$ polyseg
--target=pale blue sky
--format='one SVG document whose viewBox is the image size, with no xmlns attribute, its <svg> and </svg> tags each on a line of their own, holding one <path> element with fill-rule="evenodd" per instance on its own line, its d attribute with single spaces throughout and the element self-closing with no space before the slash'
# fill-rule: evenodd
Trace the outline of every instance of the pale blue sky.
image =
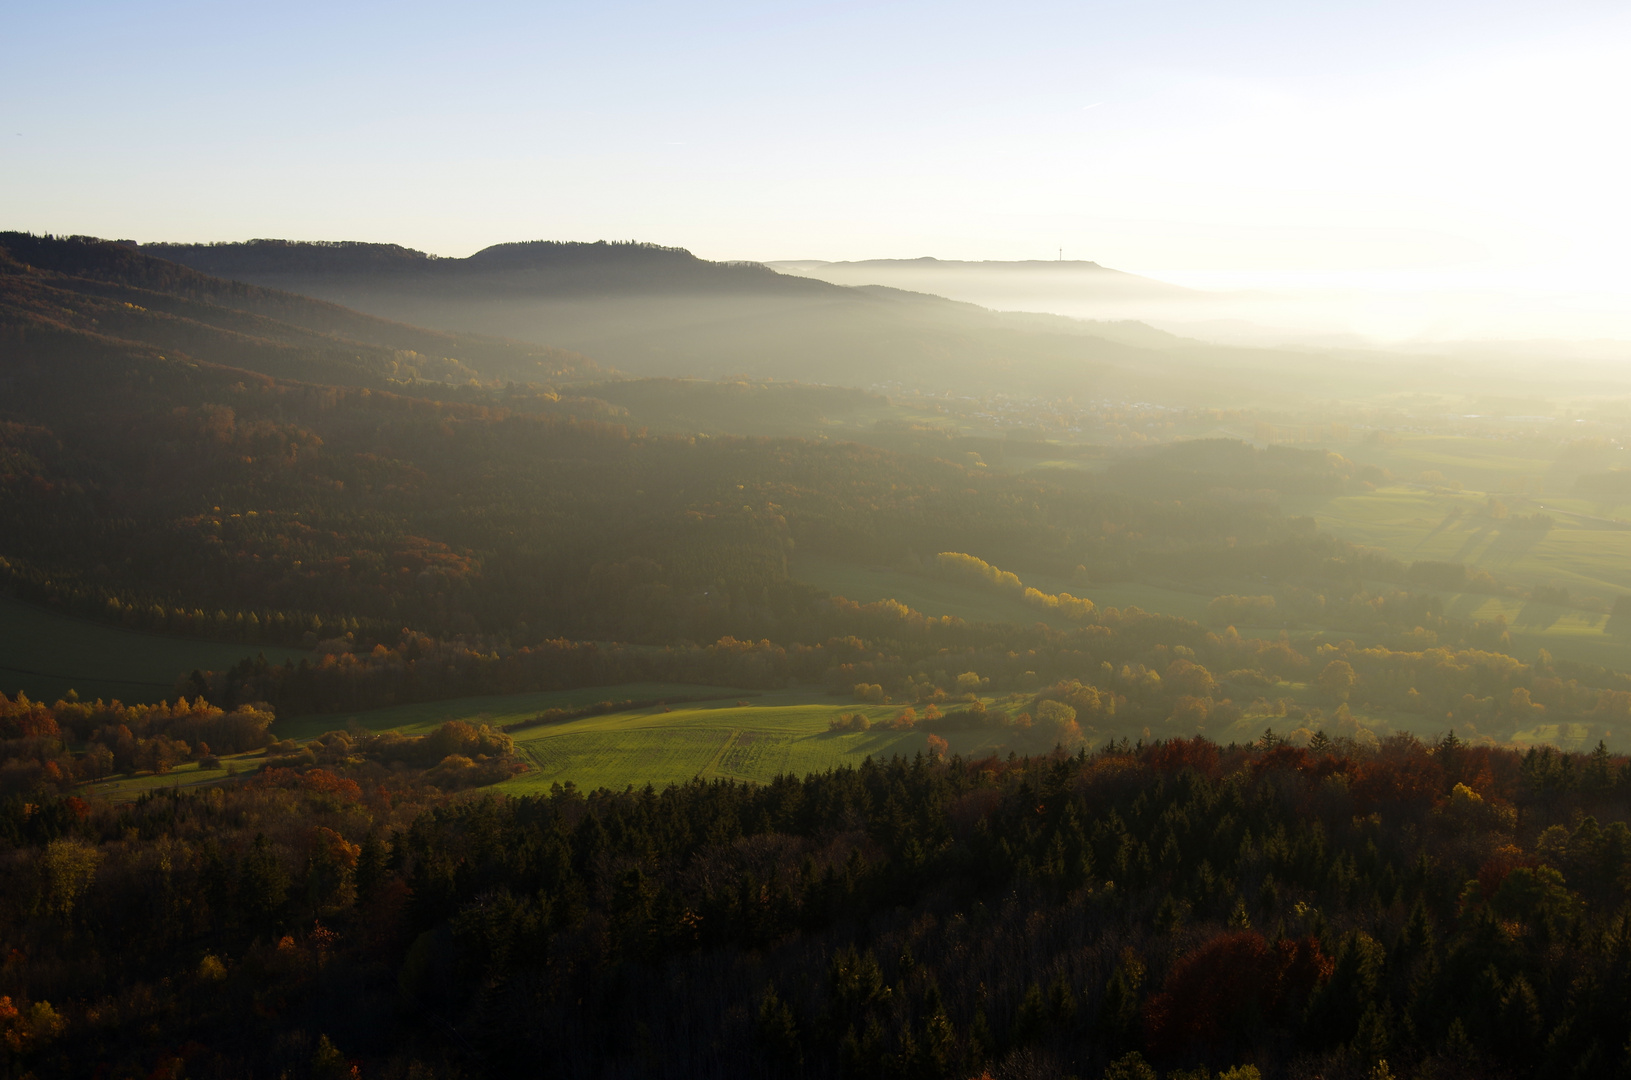
<svg viewBox="0 0 1631 1080">
<path fill-rule="evenodd" d="M 516 238 L 638 238 L 683 245 L 712 258 L 1049 257 L 1056 251 L 1130 268 L 1208 273 L 1369 273 L 1459 266 L 1522 280 L 1613 273 L 1631 236 L 1625 208 L 1631 24 L 1623 3 L 1406 0 L 1364 4 L 1307 2 L 635 4 L 2 3 L 0 31 L 8 61 L 0 97 L 0 227 L 180 241 L 271 236 L 391 240 L 449 255 Z"/>
</svg>

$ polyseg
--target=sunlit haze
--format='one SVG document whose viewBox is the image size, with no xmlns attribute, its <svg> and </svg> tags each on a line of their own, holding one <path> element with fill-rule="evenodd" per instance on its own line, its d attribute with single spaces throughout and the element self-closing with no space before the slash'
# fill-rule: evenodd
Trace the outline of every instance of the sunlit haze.
<svg viewBox="0 0 1631 1080">
<path fill-rule="evenodd" d="M 455 256 L 504 240 L 634 238 L 685 246 L 708 258 L 837 260 L 928 255 L 969 260 L 1073 257 L 1206 288 L 1368 291 L 1381 298 L 1330 320 L 1387 339 L 1458 334 L 1627 335 L 1631 218 L 1622 205 L 1629 156 L 1623 134 L 1631 91 L 1631 18 L 1620 4 L 1443 3 L 1309 4 L 800 4 L 415 5 L 9 4 L 0 19 L 10 55 L 0 191 L 7 227 L 155 240 L 218 240 L 261 236 L 392 241 Z"/>
<path fill-rule="evenodd" d="M 1631 1076 L 1631 9 L 1626 0 L 1172 0 L 421 3 L 0 0 L 0 1075 L 375 1080 L 1518 1080 Z"/>
</svg>

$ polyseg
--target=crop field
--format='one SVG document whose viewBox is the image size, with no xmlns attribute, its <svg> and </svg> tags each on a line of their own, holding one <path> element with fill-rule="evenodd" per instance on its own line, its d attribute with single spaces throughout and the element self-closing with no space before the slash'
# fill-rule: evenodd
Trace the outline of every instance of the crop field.
<svg viewBox="0 0 1631 1080">
<path fill-rule="evenodd" d="M 1488 496 L 1478 493 L 1433 492 L 1424 488 L 1393 486 L 1362 494 L 1338 497 L 1311 509 L 1319 527 L 1351 541 L 1383 549 L 1403 561 L 1429 560 L 1459 562 L 1486 570 L 1501 579 L 1532 584 L 1561 584 L 1577 595 L 1608 599 L 1631 590 L 1631 524 L 1567 509 L 1576 501 L 1496 495 L 1515 513 L 1548 512 L 1555 522 L 1547 532 L 1511 527 L 1485 514 Z"/>
<path fill-rule="evenodd" d="M 75 689 L 83 698 L 118 698 L 127 702 L 150 702 L 173 697 L 176 679 L 194 669 L 228 668 L 245 657 L 262 653 L 275 664 L 307 655 L 299 650 L 274 646 L 213 642 L 134 632 L 62 614 L 7 597 L 0 597 L 0 690 L 12 696 L 21 691 L 38 700 L 54 700 Z"/>
<path fill-rule="evenodd" d="M 1610 598 L 1631 590 L 1631 521 L 1620 518 L 1621 503 L 1576 496 L 1573 483 L 1579 474 L 1624 466 L 1623 453 L 1607 448 L 1572 448 L 1560 428 L 1559 438 L 1404 435 L 1342 449 L 1354 460 L 1389 468 L 1401 482 L 1369 492 L 1289 509 L 1313 515 L 1321 527 L 1355 542 L 1381 548 L 1406 562 L 1421 559 L 1462 562 L 1520 583 L 1564 585 L 1577 595 Z M 1485 512 L 1489 499 L 1499 500 L 1513 514 L 1548 513 L 1554 526 L 1545 532 L 1510 527 Z"/>
<path fill-rule="evenodd" d="M 1528 585 L 1545 584 L 1565 587 L 1573 597 L 1595 598 L 1605 606 L 1631 591 L 1631 525 L 1560 513 L 1577 501 L 1500 496 L 1514 513 L 1549 512 L 1554 517 L 1554 527 L 1543 533 L 1505 527 L 1485 513 L 1487 496 L 1481 494 L 1434 492 L 1421 488 L 1399 486 L 1331 500 L 1314 511 L 1319 527 L 1354 542 L 1379 548 L 1406 562 L 1425 560 L 1458 562 L 1490 572 L 1500 581 Z M 1627 627 L 1610 626 L 1607 614 L 1565 604 L 1547 604 L 1466 593 L 1443 594 L 1446 614 L 1464 620 L 1507 619 L 1516 654 L 1531 659 L 1542 647 L 1559 657 L 1612 666 L 1631 664 L 1631 635 Z"/>
<path fill-rule="evenodd" d="M 1473 434 L 1420 435 L 1401 433 L 1383 442 L 1368 441 L 1336 449 L 1353 460 L 1382 467 L 1405 479 L 1415 479 L 1427 471 L 1440 472 L 1446 480 L 1480 491 L 1538 491 L 1555 473 L 1562 450 L 1559 440 L 1528 436 L 1497 438 Z"/>
</svg>

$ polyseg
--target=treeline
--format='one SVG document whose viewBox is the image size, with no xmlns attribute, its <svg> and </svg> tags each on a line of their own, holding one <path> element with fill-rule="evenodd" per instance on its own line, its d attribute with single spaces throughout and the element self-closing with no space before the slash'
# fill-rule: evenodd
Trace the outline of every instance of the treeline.
<svg viewBox="0 0 1631 1080">
<path fill-rule="evenodd" d="M 509 1076 L 546 1062 L 558 1076 L 1037 1076 L 1190 1077 L 1250 1066 L 1266 1077 L 1613 1075 L 1631 1033 L 1631 777 L 1622 758 L 1514 751 L 1397 737 L 1375 747 L 1326 738 L 1317 749 L 1180 739 L 1035 759 L 894 760 L 756 787 L 698 782 L 668 789 L 442 803 L 349 780 L 342 765 L 274 768 L 232 787 L 158 794 L 123 808 L 61 799 L 5 807 L 13 836 L 0 877 L 0 991 L 13 1066 L 40 1076 L 172 1072 L 201 1075 Z"/>
<path fill-rule="evenodd" d="M 1 323 L 8 394 L 0 434 L 0 584 L 18 595 L 131 627 L 250 643 L 392 645 L 403 629 L 505 649 L 562 637 L 658 644 L 731 638 L 792 643 L 870 633 L 863 622 L 835 626 L 821 595 L 791 579 L 788 560 L 801 551 L 870 564 L 964 573 L 1012 592 L 1041 616 L 1092 626 L 1116 621 L 1087 597 L 1028 588 L 1004 565 L 1084 583 L 1132 577 L 1267 578 L 1278 601 L 1273 618 L 1289 625 L 1419 637 L 1423 644 L 1503 649 L 1504 628 L 1450 621 L 1420 589 L 1479 586 L 1462 567 L 1409 566 L 1318 533 L 1311 522 L 1203 485 L 1172 499 L 1164 489 L 1087 476 L 1075 487 L 861 446 L 763 438 L 664 437 L 570 415 L 571 399 L 540 388 L 512 388 L 475 403 L 450 390 L 407 392 L 283 381 L 67 325 L 43 308 Z M 1243 450 L 1218 467 L 1263 476 L 1348 475 L 1341 459 Z M 1175 447 L 1139 460 L 1145 466 L 1190 475 L 1217 447 Z M 10 267 L 23 288 L 37 277 Z M 1419 590 L 1374 588 L 1379 579 Z"/>
<path fill-rule="evenodd" d="M 0 694 L 0 799 L 51 799 L 82 790 L 82 786 L 119 773 L 165 775 L 182 762 L 198 762 L 201 768 L 220 768 L 219 755 L 264 750 L 261 760 L 237 758 L 233 768 L 303 768 L 322 765 L 346 774 L 353 781 L 429 784 L 446 790 L 492 784 L 526 770 L 508 733 L 452 720 L 428 735 L 366 734 L 335 731 L 306 743 L 274 739 L 270 729 L 276 715 L 263 701 L 226 711 L 199 698 L 130 706 L 118 701 L 59 700 L 52 705 Z"/>
<path fill-rule="evenodd" d="M 443 394 L 466 382 L 509 380 L 531 383 L 602 377 L 607 373 L 586 357 L 558 349 L 490 337 L 430 330 L 382 319 L 308 297 L 214 277 L 139 251 L 133 244 L 0 232 L 0 326 L 52 330 L 73 337 L 123 341 L 197 361 L 320 383 L 400 387 L 439 382 Z"/>
<path fill-rule="evenodd" d="M 21 693 L 13 700 L 0 692 L 0 796 L 24 796 L 36 790 L 67 792 L 80 782 L 100 780 L 112 774 L 140 771 L 163 774 L 182 761 L 211 760 L 216 753 L 234 754 L 263 747 L 272 741 L 268 732 L 275 715 L 267 708 L 244 705 L 228 711 L 210 704 L 201 696 L 190 701 L 182 696 L 172 703 L 126 705 L 120 702 L 60 700 L 53 705 L 31 701 Z"/>
<path fill-rule="evenodd" d="M 1076 597 L 1066 591 L 1054 595 L 1026 585 L 1012 572 L 1003 571 L 977 557 L 958 552 L 940 552 L 936 557 L 935 568 L 941 575 L 951 579 L 989 587 L 1006 593 L 1045 614 L 1052 614 L 1076 621 L 1088 620 L 1094 613 L 1096 605 L 1089 599 Z M 1085 567 L 1079 567 L 1078 572 L 1085 572 Z"/>
<path fill-rule="evenodd" d="M 1305 741 L 1318 728 L 1363 738 L 1368 730 L 1455 728 L 1467 737 L 1501 742 L 1543 725 L 1584 726 L 1592 739 L 1622 740 L 1631 729 L 1631 676 L 1602 668 L 1556 662 L 1544 652 L 1531 664 L 1497 651 L 1400 642 L 1401 647 L 1246 637 L 1229 628 L 1217 633 L 1183 619 L 1104 607 L 1089 625 L 1057 629 L 1041 624 L 1021 627 L 928 617 L 895 602 L 826 601 L 813 607 L 803 630 L 817 639 L 812 644 L 722 638 L 708 645 L 651 646 L 555 639 L 527 646 L 439 639 L 409 632 L 366 649 L 351 637 L 334 639 L 316 660 L 273 665 L 257 657 L 224 671 L 194 673 L 180 680 L 176 691 L 229 708 L 266 701 L 285 714 L 348 711 L 419 701 L 642 682 L 671 682 L 759 689 L 822 685 L 839 696 L 912 706 L 965 701 L 977 696 L 1036 695 L 1052 685 L 1082 687 L 1079 724 L 1086 739 L 1148 728 L 1155 737 L 1207 734 L 1221 738 L 1245 717 L 1256 717 Z M 993 713 L 992 726 L 1013 726 Z"/>
<path fill-rule="evenodd" d="M 793 641 L 814 597 L 788 577 L 788 554 L 802 550 L 868 563 L 921 566 L 949 548 L 1046 573 L 1115 576 L 1173 571 L 1209 556 L 1208 571 L 1323 573 L 1348 550 L 1312 536 L 1264 506 L 1223 499 L 1159 501 L 1111 488 L 1080 491 L 919 456 L 788 439 L 662 437 L 571 415 L 594 402 L 523 386 L 472 400 L 456 388 L 316 385 L 279 379 L 124 334 L 112 312 L 91 327 L 68 301 L 21 297 L 88 252 L 108 262 L 82 268 L 103 286 L 151 271 L 146 288 L 200 289 L 219 302 L 269 302 L 258 289 L 124 266 L 135 252 L 29 238 L 29 257 L 49 269 L 0 265 L 0 281 L 20 289 L 0 315 L 8 394 L 0 431 L 0 547 L 11 589 L 128 626 L 251 642 L 322 640 L 347 632 L 389 642 L 403 626 L 438 635 L 496 635 L 524 645 L 560 635 L 661 643 L 733 636 Z M 1039 605 L 1085 617 L 1089 602 L 1037 594 Z M 823 408 L 835 393 L 811 388 L 794 395 Z"/>
</svg>

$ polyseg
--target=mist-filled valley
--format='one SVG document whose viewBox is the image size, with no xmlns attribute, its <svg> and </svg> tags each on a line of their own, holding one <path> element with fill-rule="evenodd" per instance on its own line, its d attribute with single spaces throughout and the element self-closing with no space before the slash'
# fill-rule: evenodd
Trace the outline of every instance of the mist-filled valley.
<svg viewBox="0 0 1631 1080">
<path fill-rule="evenodd" d="M 0 238 L 0 325 L 5 343 L 3 623 L 10 915 L 10 1053 L 37 1073 L 148 1061 L 161 1043 L 191 1072 L 364 1069 L 388 1075 L 505 1074 L 537 1064 L 574 1074 L 1054 1075 L 1227 1065 L 1270 1075 L 1373 1075 L 1390 1060 L 1465 1076 L 1610 1059 L 1618 1013 L 1579 1026 L 1578 979 L 1613 977 L 1631 729 L 1631 539 L 1622 388 L 1612 372 L 1514 353 L 1503 367 L 1446 355 L 1428 366 L 1377 350 L 1243 349 L 1177 337 L 1140 323 L 999 312 L 891 287 L 821 283 L 643 244 L 511 244 L 459 261 L 366 244 L 145 245 L 12 234 Z M 1511 1044 L 1490 1017 L 1517 993 L 1545 1041 Z M 482 1038 L 480 1048 L 412 1024 L 427 1014 Z M 998 959 L 1052 940 L 1053 961 Z M 471 848 L 473 827 L 509 840 Z"/>
<path fill-rule="evenodd" d="M 190 7 L 66 2 L 0 9 L 14 89 L 0 110 L 0 1080 L 474 1080 L 528 1076 L 581 1080 L 1582 1080 L 1631 1076 L 1631 303 L 1617 105 L 1631 90 L 1631 18 L 1605 4 L 1155 5 L 526 5 Z"/>
</svg>

